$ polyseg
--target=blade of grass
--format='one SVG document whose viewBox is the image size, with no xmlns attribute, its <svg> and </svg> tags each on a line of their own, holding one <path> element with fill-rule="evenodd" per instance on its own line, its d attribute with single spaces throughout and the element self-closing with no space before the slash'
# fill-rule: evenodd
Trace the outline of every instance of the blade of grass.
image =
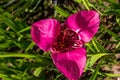
<svg viewBox="0 0 120 80">
<path fill-rule="evenodd" d="M 70 14 L 68 12 L 57 6 L 54 6 L 55 10 L 61 15 L 64 17 L 68 17 Z"/>
<path fill-rule="evenodd" d="M 96 53 L 96 49 L 95 51 L 92 46 L 91 47 L 90 43 L 86 43 L 85 45 L 94 53 Z"/>
<path fill-rule="evenodd" d="M 99 52 L 107 52 L 107 50 L 97 41 L 95 37 L 92 39 L 92 42 L 98 53 Z"/>
<path fill-rule="evenodd" d="M 93 55 L 89 60 L 88 59 L 87 66 L 85 67 L 89 68 L 87 67 L 92 67 L 95 63 L 95 62 L 101 58 L 102 57 L 108 55 L 112 55 L 109 53 L 101 53 Z"/>
<path fill-rule="evenodd" d="M 35 45 L 34 42 L 31 42 L 27 48 L 26 48 L 25 52 L 26 52 L 30 49 Z"/>
<path fill-rule="evenodd" d="M 17 33 L 16 25 L 15 25 L 13 21 L 12 21 L 8 18 L 7 18 L 2 15 L 0 15 L 0 20 L 1 18 L 6 25 L 7 23 L 7 27 L 8 26 L 14 31 Z"/>
<path fill-rule="evenodd" d="M 102 72 L 99 72 L 99 75 L 105 76 L 106 78 L 106 76 L 109 77 L 120 77 L 120 74 L 115 74 Z"/>
<path fill-rule="evenodd" d="M 30 26 L 23 29 L 18 32 L 19 34 L 24 32 L 30 30 L 31 27 Z"/>
<path fill-rule="evenodd" d="M 110 35 L 116 38 L 119 38 L 120 40 L 120 36 L 117 34 L 116 34 L 110 30 L 106 28 L 103 26 L 101 26 L 101 29 L 105 31 Z"/>
<path fill-rule="evenodd" d="M 28 58 L 32 58 L 39 57 L 35 55 L 25 54 L 15 53 L 15 54 L 8 52 L 0 52 L 0 59 L 1 58 L 14 57 L 23 57 Z M 6 53 L 3 55 L 1 55 L 2 53 Z"/>
<path fill-rule="evenodd" d="M 90 80 L 96 80 L 97 75 L 101 65 L 104 58 L 102 58 L 98 63 L 98 65 L 97 65 L 95 70 L 90 78 Z"/>
<path fill-rule="evenodd" d="M 87 10 L 91 10 L 90 9 L 87 3 L 86 4 L 86 0 L 82 0 L 83 3 Z"/>
<path fill-rule="evenodd" d="M 97 44 L 94 40 L 93 38 L 92 41 L 92 42 L 94 46 L 97 51 L 97 52 L 101 52 L 100 49 L 99 49 Z"/>
</svg>

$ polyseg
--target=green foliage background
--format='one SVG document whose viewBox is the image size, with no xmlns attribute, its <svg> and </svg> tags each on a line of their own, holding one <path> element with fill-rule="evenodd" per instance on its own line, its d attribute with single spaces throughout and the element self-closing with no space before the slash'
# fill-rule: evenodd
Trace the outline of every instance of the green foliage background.
<svg viewBox="0 0 120 80">
<path fill-rule="evenodd" d="M 62 22 L 71 14 L 77 12 L 81 10 L 91 10 L 91 9 L 95 10 L 100 14 L 101 22 L 99 30 L 91 42 L 87 43 L 86 42 L 87 56 L 87 64 L 84 72 L 80 80 L 116 80 L 119 76 L 120 78 L 120 74 L 115 74 L 113 70 L 112 72 L 112 67 L 115 66 L 119 66 L 120 68 L 120 59 L 118 56 L 120 52 L 120 0 L 61 0 L 55 0 L 59 2 L 57 4 L 51 0 L 0 0 L 0 80 L 67 80 L 62 74 L 58 72 L 52 61 L 50 57 L 50 52 L 44 52 L 37 47 L 31 39 L 30 31 L 31 25 L 34 22 L 41 19 L 50 18 L 55 18 Z"/>
</svg>

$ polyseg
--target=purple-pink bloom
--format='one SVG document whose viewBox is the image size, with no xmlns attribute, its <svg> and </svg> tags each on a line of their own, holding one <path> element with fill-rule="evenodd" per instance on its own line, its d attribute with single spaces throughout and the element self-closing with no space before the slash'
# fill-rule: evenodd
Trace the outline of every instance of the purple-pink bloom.
<svg viewBox="0 0 120 80">
<path fill-rule="evenodd" d="M 86 62 L 86 51 L 84 47 L 85 42 L 89 42 L 96 33 L 98 30 L 100 22 L 99 15 L 96 11 L 90 10 L 85 10 L 78 12 L 69 16 L 65 22 L 65 23 L 60 24 L 60 23 L 58 20 L 54 19 L 48 19 L 40 20 L 36 22 L 32 25 L 31 32 L 32 38 L 33 40 L 39 48 L 45 51 L 49 51 L 50 50 L 52 54 L 51 55 L 53 61 L 58 70 L 65 76 L 70 80 L 78 80 L 82 74 L 84 70 Z"/>
</svg>

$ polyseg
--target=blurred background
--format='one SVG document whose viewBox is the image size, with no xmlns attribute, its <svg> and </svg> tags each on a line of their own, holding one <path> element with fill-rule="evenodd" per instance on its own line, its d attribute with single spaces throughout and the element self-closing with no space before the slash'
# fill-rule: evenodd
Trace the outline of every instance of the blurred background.
<svg viewBox="0 0 120 80">
<path fill-rule="evenodd" d="M 64 22 L 65 20 L 69 15 L 82 10 L 96 10 L 100 15 L 100 17 L 101 21 L 99 30 L 95 36 L 90 42 L 85 44 L 85 46 L 87 50 L 87 62 L 85 70 L 80 80 L 120 80 L 120 0 L 0 0 L 0 80 L 67 80 L 56 68 L 53 63 L 50 56 L 51 52 L 44 52 L 38 48 L 32 40 L 31 38 L 30 31 L 32 23 L 39 20 L 49 18 L 53 18 L 57 19 L 61 22 Z"/>
</svg>

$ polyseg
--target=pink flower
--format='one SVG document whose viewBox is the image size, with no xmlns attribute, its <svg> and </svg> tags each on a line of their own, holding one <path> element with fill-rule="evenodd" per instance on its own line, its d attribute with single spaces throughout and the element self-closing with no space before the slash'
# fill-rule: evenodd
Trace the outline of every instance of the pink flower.
<svg viewBox="0 0 120 80">
<path fill-rule="evenodd" d="M 86 51 L 84 47 L 84 43 L 87 42 L 89 42 L 96 33 L 98 30 L 100 22 L 99 15 L 98 13 L 92 10 L 84 10 L 79 12 L 78 12 L 69 16 L 65 22 L 64 24 L 60 24 L 60 23 L 58 20 L 54 19 L 47 19 L 41 20 L 37 22 L 36 22 L 32 25 L 31 32 L 32 38 L 33 40 L 39 48 L 45 51 L 46 51 L 50 50 L 52 54 L 51 55 L 53 61 L 58 70 L 65 76 L 70 80 L 78 80 L 82 74 L 86 63 Z"/>
</svg>

